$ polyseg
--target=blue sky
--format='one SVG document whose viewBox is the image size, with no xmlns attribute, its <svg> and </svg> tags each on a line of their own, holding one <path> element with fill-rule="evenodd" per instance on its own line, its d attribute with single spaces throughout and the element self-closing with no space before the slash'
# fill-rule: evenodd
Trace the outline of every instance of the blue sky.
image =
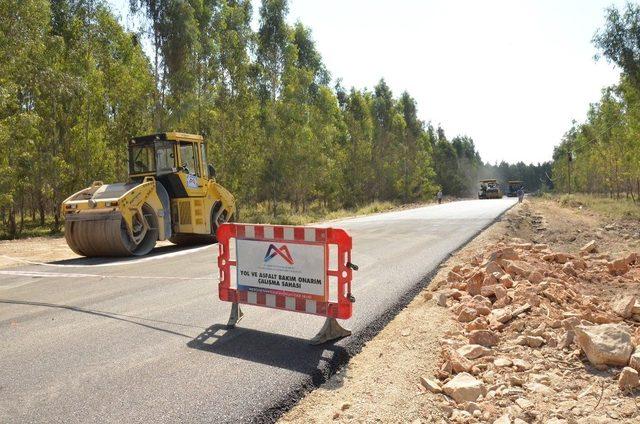
<svg viewBox="0 0 640 424">
<path fill-rule="evenodd" d="M 383 76 L 397 96 L 406 89 L 417 101 L 420 119 L 444 126 L 448 138 L 462 133 L 473 138 L 483 159 L 492 163 L 499 161 L 534 163 L 551 159 L 553 148 L 574 120 L 583 121 L 590 102 L 598 101 L 602 87 L 617 82 L 619 70 L 604 60 L 594 61 L 596 50 L 590 40 L 604 21 L 604 9 L 612 4 L 622 7 L 625 1 L 583 0 L 519 0 L 448 0 L 290 0 L 290 23 L 299 20 L 312 29 L 314 39 L 333 78 L 341 78 L 345 87 L 372 88 Z M 130 27 L 136 23 L 127 13 L 128 0 L 109 0 L 125 25 Z M 256 26 L 260 0 L 253 0 Z"/>
</svg>

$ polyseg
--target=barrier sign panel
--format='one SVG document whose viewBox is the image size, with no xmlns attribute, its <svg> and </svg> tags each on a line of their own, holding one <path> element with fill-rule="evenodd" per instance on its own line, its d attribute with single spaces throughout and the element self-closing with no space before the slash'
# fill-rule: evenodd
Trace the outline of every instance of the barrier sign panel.
<svg viewBox="0 0 640 424">
<path fill-rule="evenodd" d="M 249 290 L 280 294 L 289 294 L 306 298 L 313 298 L 320 300 L 326 300 L 325 250 L 323 244 L 292 243 L 276 243 L 269 241 L 242 239 L 236 239 L 237 271 L 237 282 L 238 290 Z"/>
<path fill-rule="evenodd" d="M 220 300 L 241 304 L 248 304 L 343 319 L 351 318 L 353 297 L 351 293 L 352 270 L 356 267 L 351 264 L 352 239 L 343 229 L 225 223 L 220 226 L 217 232 L 219 246 L 218 265 L 220 273 L 219 294 Z"/>
</svg>

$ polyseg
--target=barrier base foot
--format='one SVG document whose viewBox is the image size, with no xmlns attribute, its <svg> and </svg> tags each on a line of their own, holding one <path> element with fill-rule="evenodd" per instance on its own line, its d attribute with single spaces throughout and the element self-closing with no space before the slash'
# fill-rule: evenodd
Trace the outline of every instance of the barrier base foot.
<svg viewBox="0 0 640 424">
<path fill-rule="evenodd" d="M 312 345 L 318 345 L 324 343 L 328 341 L 337 339 L 349 336 L 352 334 L 350 330 L 344 328 L 339 324 L 335 318 L 327 318 L 321 329 L 316 336 L 308 342 Z"/>
<path fill-rule="evenodd" d="M 243 313 L 240 308 L 238 303 L 232 303 L 231 308 L 230 316 L 227 325 L 227 327 L 232 328 L 241 320 L 244 314 Z"/>
</svg>

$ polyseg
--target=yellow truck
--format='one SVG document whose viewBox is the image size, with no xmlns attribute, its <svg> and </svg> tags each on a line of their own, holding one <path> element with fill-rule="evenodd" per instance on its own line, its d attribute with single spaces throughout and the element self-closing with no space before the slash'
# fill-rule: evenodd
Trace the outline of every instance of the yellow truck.
<svg viewBox="0 0 640 424">
<path fill-rule="evenodd" d="M 90 186 L 68 197 L 62 204 L 62 212 L 65 219 L 65 238 L 70 248 L 78 254 L 89 257 L 102 256 L 137 256 L 144 255 L 151 251 L 158 240 L 167 240 L 180 245 L 198 243 L 214 242 L 217 229 L 220 224 L 233 218 L 236 209 L 234 197 L 215 180 L 215 171 L 212 165 L 206 166 L 206 150 L 203 138 L 198 135 L 175 132 L 168 132 L 131 138 L 128 145 L 129 159 L 129 179 L 127 183 L 104 184 L 100 181 L 94 181 Z"/>
</svg>

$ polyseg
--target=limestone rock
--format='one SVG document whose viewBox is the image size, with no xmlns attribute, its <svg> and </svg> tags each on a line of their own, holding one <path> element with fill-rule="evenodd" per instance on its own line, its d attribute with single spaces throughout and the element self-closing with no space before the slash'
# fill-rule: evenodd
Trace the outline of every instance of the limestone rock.
<svg viewBox="0 0 640 424">
<path fill-rule="evenodd" d="M 609 271 L 612 275 L 621 275 L 626 274 L 629 270 L 629 266 L 625 260 L 626 259 L 618 259 L 607 263 L 607 267 Z"/>
<path fill-rule="evenodd" d="M 491 262 L 486 263 L 484 267 L 486 272 L 490 274 L 492 274 L 495 272 L 499 273 L 501 275 L 505 273 L 498 263 L 494 261 L 489 261 Z"/>
<path fill-rule="evenodd" d="M 497 321 L 503 324 L 508 322 L 509 321 L 513 318 L 513 316 L 511 312 L 508 308 L 501 308 L 499 309 L 495 309 L 492 311 L 492 315 L 495 319 Z"/>
<path fill-rule="evenodd" d="M 494 307 L 497 308 L 503 308 L 512 303 L 512 299 L 509 295 L 506 296 L 496 300 L 494 303 Z"/>
<path fill-rule="evenodd" d="M 510 359 L 503 357 L 499 357 L 494 360 L 494 365 L 497 367 L 508 367 L 512 365 L 513 365 L 513 363 Z"/>
<path fill-rule="evenodd" d="M 532 283 L 536 284 L 540 283 L 543 279 L 543 274 L 538 271 L 533 271 L 529 276 L 528 280 Z"/>
<path fill-rule="evenodd" d="M 520 408 L 524 409 L 528 409 L 532 407 L 533 405 L 533 403 L 527 399 L 525 398 L 519 398 L 515 400 L 515 402 Z"/>
<path fill-rule="evenodd" d="M 465 372 L 457 374 L 457 375 L 447 383 L 443 387 L 444 392 L 453 399 L 457 403 L 470 402 L 474 402 L 482 395 L 486 394 L 486 389 L 484 383 Z"/>
<path fill-rule="evenodd" d="M 633 351 L 633 346 L 631 342 L 631 337 L 626 328 L 618 324 L 604 324 L 600 325 L 588 326 L 581 325 L 575 326 L 574 330 L 576 334 L 576 341 L 585 353 L 590 362 L 595 366 L 606 365 L 626 366 L 629 362 L 630 357 Z"/>
<path fill-rule="evenodd" d="M 535 382 L 525 384 L 525 388 L 530 391 L 536 393 L 544 395 L 553 395 L 555 392 L 555 390 L 543 384 Z"/>
<path fill-rule="evenodd" d="M 513 316 L 516 317 L 530 310 L 531 309 L 531 305 L 527 303 L 525 303 L 525 304 L 513 310 Z"/>
<path fill-rule="evenodd" d="M 564 273 L 570 276 L 577 276 L 577 272 L 575 269 L 573 262 L 569 261 L 563 265 L 562 269 Z"/>
<path fill-rule="evenodd" d="M 493 422 L 493 424 L 511 424 L 511 419 L 509 414 L 504 414 Z"/>
<path fill-rule="evenodd" d="M 435 380 L 424 378 L 425 377 L 420 377 L 420 381 L 423 387 L 424 387 L 428 390 L 433 393 L 441 393 L 442 389 L 439 383 Z"/>
<path fill-rule="evenodd" d="M 480 290 L 480 294 L 483 296 L 487 297 L 494 296 L 495 294 L 496 285 L 495 284 L 492 284 L 488 285 L 483 285 Z"/>
<path fill-rule="evenodd" d="M 464 307 L 460 312 L 457 318 L 459 322 L 470 322 L 477 318 L 478 316 L 478 312 L 476 309 L 469 307 Z"/>
<path fill-rule="evenodd" d="M 513 365 L 515 366 L 518 371 L 524 371 L 528 370 L 532 368 L 532 365 L 528 362 L 520 358 L 516 358 L 514 359 L 513 360 Z"/>
<path fill-rule="evenodd" d="M 450 282 L 458 282 L 463 281 L 463 277 L 459 274 L 452 270 L 448 272 L 447 281 Z"/>
<path fill-rule="evenodd" d="M 469 344 L 476 344 L 488 347 L 494 346 L 498 343 L 499 339 L 496 333 L 490 330 L 475 330 L 470 332 L 469 337 Z"/>
<path fill-rule="evenodd" d="M 597 252 L 597 244 L 595 240 L 591 240 L 580 249 L 581 252 L 588 253 L 592 253 Z"/>
<path fill-rule="evenodd" d="M 504 274 L 506 275 L 501 276 L 499 280 L 499 281 L 503 286 L 504 287 L 508 289 L 509 288 L 513 287 L 514 283 L 514 282 L 510 275 Z"/>
<path fill-rule="evenodd" d="M 521 276 L 526 278 L 529 274 L 529 273 L 526 269 L 523 263 L 519 262 L 518 263 L 512 262 L 507 266 L 506 270 L 512 277 Z"/>
<path fill-rule="evenodd" d="M 483 288 L 483 281 L 481 280 L 479 281 L 474 279 L 470 279 L 467 283 L 467 291 L 470 295 L 474 296 L 478 294 L 481 294 Z"/>
<path fill-rule="evenodd" d="M 508 294 L 507 289 L 504 287 L 500 285 L 496 285 L 494 289 L 494 293 L 497 299 L 501 299 L 507 296 Z"/>
<path fill-rule="evenodd" d="M 469 323 L 465 326 L 465 329 L 470 332 L 475 330 L 488 329 L 488 324 L 486 319 L 482 317 L 478 317 L 473 321 Z"/>
<path fill-rule="evenodd" d="M 539 336 L 534 336 L 526 335 L 524 336 L 520 336 L 516 339 L 516 343 L 523 346 L 528 346 L 534 348 L 538 348 L 544 344 L 545 343 L 545 339 Z"/>
<path fill-rule="evenodd" d="M 473 366 L 473 362 L 463 356 L 456 351 L 449 351 L 449 360 L 451 364 L 454 373 L 466 372 L 470 372 Z"/>
<path fill-rule="evenodd" d="M 516 252 L 512 247 L 505 247 L 507 248 L 500 249 L 494 252 L 489 256 L 493 260 L 499 259 L 510 260 L 515 260 L 519 259 L 519 255 Z"/>
<path fill-rule="evenodd" d="M 638 371 L 630 367 L 624 367 L 619 377 L 618 382 L 619 389 L 624 391 L 626 390 L 630 390 L 634 389 L 640 385 L 640 381 Z"/>
<path fill-rule="evenodd" d="M 633 354 L 631 356 L 629 362 L 629 366 L 635 370 L 640 372 L 640 346 L 637 346 Z"/>
<path fill-rule="evenodd" d="M 627 264 L 628 265 L 632 265 L 635 263 L 637 263 L 640 258 L 640 255 L 637 253 L 631 253 L 626 257 L 624 259 Z"/>
<path fill-rule="evenodd" d="M 462 356 L 470 360 L 473 360 L 491 354 L 492 350 L 483 346 L 475 344 L 467 344 L 457 349 L 457 352 Z"/>
<path fill-rule="evenodd" d="M 574 341 L 575 337 L 575 334 L 573 330 L 566 330 L 562 337 L 561 338 L 558 344 L 559 349 L 564 349 L 569 348 Z"/>
<path fill-rule="evenodd" d="M 630 318 L 633 314 L 634 307 L 636 302 L 636 296 L 631 295 L 629 296 L 625 296 L 613 303 L 612 308 L 613 312 L 620 316 L 624 318 Z"/>
<path fill-rule="evenodd" d="M 473 415 L 477 415 L 482 411 L 480 407 L 477 403 L 473 402 L 467 402 L 465 406 L 465 410 L 468 412 Z"/>
</svg>

